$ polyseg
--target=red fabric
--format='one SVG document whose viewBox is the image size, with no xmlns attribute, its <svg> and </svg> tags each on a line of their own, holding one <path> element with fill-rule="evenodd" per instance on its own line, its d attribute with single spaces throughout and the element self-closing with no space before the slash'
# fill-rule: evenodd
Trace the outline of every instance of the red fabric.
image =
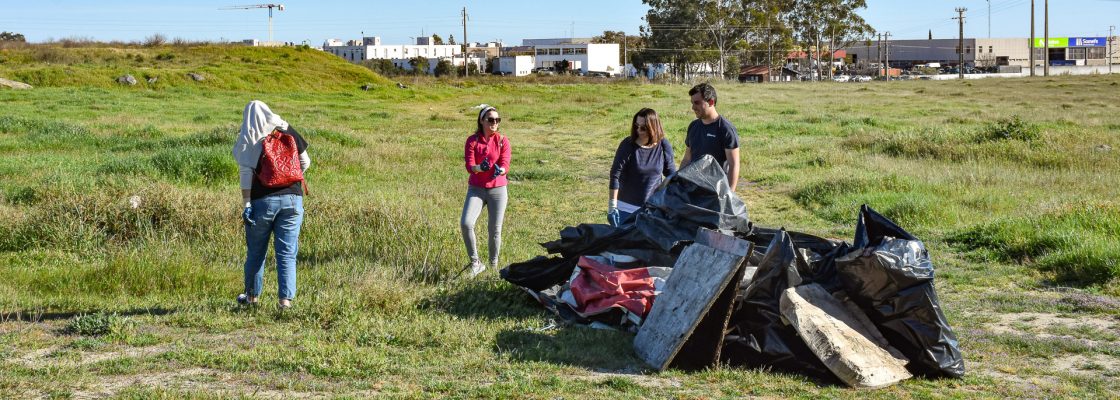
<svg viewBox="0 0 1120 400">
<path fill-rule="evenodd" d="M 297 144 L 294 137 L 275 130 L 262 140 L 262 152 L 257 171 L 257 178 L 263 186 L 271 188 L 287 187 L 297 182 L 303 181 L 303 175 L 299 160 Z"/>
<path fill-rule="evenodd" d="M 578 312 L 585 314 L 596 314 L 616 306 L 621 306 L 644 318 L 652 307 L 655 296 L 655 283 L 647 268 L 639 268 L 623 270 L 603 264 L 586 257 L 580 257 L 577 265 L 583 270 L 571 281 L 570 289 L 579 306 Z"/>
<path fill-rule="evenodd" d="M 511 153 L 510 143 L 507 137 L 499 133 L 488 136 L 481 134 L 472 134 L 466 139 L 464 155 L 465 167 L 470 175 L 468 182 L 471 186 L 486 188 L 493 188 L 505 186 L 509 183 L 507 177 L 510 163 Z M 497 177 L 494 176 L 493 167 L 489 171 L 473 172 L 472 167 L 481 164 L 484 159 L 488 159 L 492 165 L 500 165 L 507 173 Z"/>
</svg>

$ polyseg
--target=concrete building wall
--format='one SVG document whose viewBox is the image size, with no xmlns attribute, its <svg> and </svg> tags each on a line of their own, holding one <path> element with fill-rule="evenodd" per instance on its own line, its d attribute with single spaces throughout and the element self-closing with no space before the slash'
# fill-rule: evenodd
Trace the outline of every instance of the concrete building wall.
<svg viewBox="0 0 1120 400">
<path fill-rule="evenodd" d="M 985 67 L 1003 65 L 1029 67 L 1029 59 L 1030 55 L 1029 44 L 1029 40 L 1018 38 L 1003 38 L 983 39 L 979 38 L 975 40 L 975 46 L 974 50 L 976 66 Z M 1006 59 L 1006 64 L 1001 64 L 1003 61 L 1004 56 Z"/>
<path fill-rule="evenodd" d="M 511 74 L 515 76 L 525 76 L 531 74 L 534 64 L 533 57 L 531 56 L 521 55 L 523 56 L 517 56 L 503 57 L 499 58 L 497 71 Z"/>
<path fill-rule="evenodd" d="M 561 61 L 567 61 L 572 62 L 572 68 L 583 74 L 590 72 L 605 72 L 615 76 L 621 73 L 619 60 L 619 44 L 569 44 L 559 45 L 535 45 L 535 67 L 550 67 Z"/>
</svg>

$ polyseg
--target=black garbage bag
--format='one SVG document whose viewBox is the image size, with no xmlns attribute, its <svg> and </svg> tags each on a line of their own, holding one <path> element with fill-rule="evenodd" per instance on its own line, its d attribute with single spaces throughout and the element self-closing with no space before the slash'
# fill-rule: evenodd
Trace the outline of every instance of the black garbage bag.
<svg viewBox="0 0 1120 400">
<path fill-rule="evenodd" d="M 864 204 L 861 208 L 854 242 L 856 250 L 835 260 L 843 287 L 855 302 L 860 305 L 891 345 L 899 350 L 911 361 L 907 367 L 912 373 L 929 377 L 961 377 L 964 373 L 964 362 L 958 346 L 958 341 L 943 312 L 933 285 L 934 269 L 923 243 L 891 221 Z"/>
<path fill-rule="evenodd" d="M 560 253 L 564 258 L 578 257 L 582 255 L 595 254 L 613 248 L 643 248 L 654 247 L 653 243 L 647 241 L 646 237 L 637 233 L 634 225 L 626 225 L 617 228 L 604 224 L 581 224 L 575 227 L 567 227 L 561 230 L 560 239 L 540 244 L 551 254 Z"/>
<path fill-rule="evenodd" d="M 816 283 L 831 293 L 842 289 L 836 269 L 835 259 L 851 252 L 851 247 L 846 242 L 822 238 L 817 236 L 799 232 L 785 231 L 789 236 L 797 253 L 797 268 L 803 283 Z M 753 243 L 764 252 L 766 247 L 781 230 L 777 229 L 753 226 L 750 234 L 740 237 Z"/>
<path fill-rule="evenodd" d="M 665 252 L 669 252 L 681 242 L 693 239 L 700 227 L 729 232 L 749 233 L 750 223 L 745 203 L 730 190 L 726 175 L 714 158 L 705 155 L 681 169 L 648 198 L 644 206 L 635 215 L 634 222 L 638 231 Z"/>
<path fill-rule="evenodd" d="M 720 360 L 731 365 L 740 365 L 757 368 L 769 367 L 826 379 L 834 379 L 833 375 L 797 334 L 796 330 L 782 322 L 779 305 L 782 291 L 798 285 L 802 280 L 796 266 L 797 255 L 791 237 L 783 230 L 779 230 L 773 237 L 743 300 L 737 303 L 730 317 L 728 330 Z"/>
<path fill-rule="evenodd" d="M 511 264 L 500 270 L 500 276 L 505 280 L 516 285 L 539 292 L 566 281 L 570 278 L 578 261 L 578 257 L 571 258 L 538 256 L 530 260 Z"/>
</svg>

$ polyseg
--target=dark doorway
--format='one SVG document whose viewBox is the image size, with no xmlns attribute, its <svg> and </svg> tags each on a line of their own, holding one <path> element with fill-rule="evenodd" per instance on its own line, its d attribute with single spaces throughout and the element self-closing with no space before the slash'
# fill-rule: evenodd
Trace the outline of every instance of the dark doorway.
<svg viewBox="0 0 1120 400">
<path fill-rule="evenodd" d="M 1050 48 L 1049 51 L 1049 60 L 1054 61 L 1062 61 L 1066 60 L 1066 48 Z"/>
</svg>

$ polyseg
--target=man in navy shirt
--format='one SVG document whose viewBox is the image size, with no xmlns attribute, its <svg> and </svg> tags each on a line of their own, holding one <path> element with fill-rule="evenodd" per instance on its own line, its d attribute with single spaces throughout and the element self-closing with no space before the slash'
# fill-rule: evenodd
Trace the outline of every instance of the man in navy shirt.
<svg viewBox="0 0 1120 400">
<path fill-rule="evenodd" d="M 716 110 L 717 96 L 715 88 L 706 82 L 692 87 L 689 92 L 691 99 L 692 108 L 697 118 L 689 125 L 685 142 L 686 148 L 680 167 L 682 169 L 692 161 L 706 154 L 712 156 L 725 170 L 731 190 L 734 192 L 737 186 L 739 174 L 739 139 L 736 129 L 732 123 L 720 115 Z"/>
</svg>

